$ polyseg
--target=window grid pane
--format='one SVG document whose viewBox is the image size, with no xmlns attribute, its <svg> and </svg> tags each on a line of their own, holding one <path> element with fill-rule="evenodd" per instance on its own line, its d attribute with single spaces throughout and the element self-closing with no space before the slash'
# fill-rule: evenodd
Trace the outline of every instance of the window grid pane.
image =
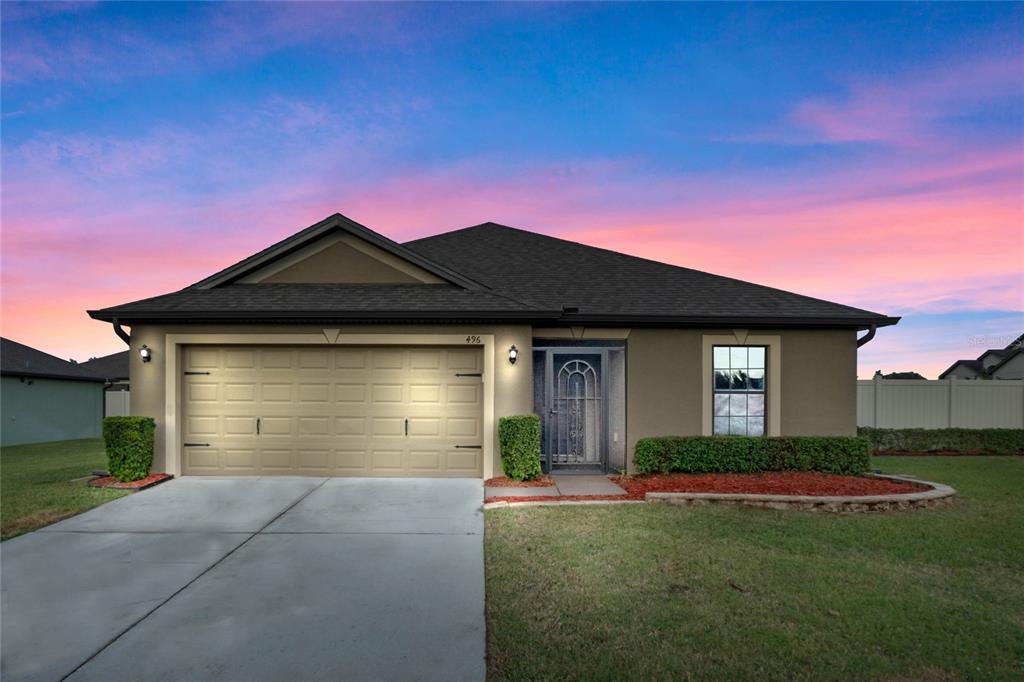
<svg viewBox="0 0 1024 682">
<path fill-rule="evenodd" d="M 713 350 L 713 375 L 714 397 L 713 430 L 714 435 L 732 435 L 763 436 L 765 432 L 765 364 L 766 348 L 759 346 L 715 346 Z"/>
</svg>

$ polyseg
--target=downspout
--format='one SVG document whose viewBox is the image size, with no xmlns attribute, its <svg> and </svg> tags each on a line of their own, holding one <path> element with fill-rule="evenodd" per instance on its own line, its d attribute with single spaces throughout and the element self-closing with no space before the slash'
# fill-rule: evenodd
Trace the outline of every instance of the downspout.
<svg viewBox="0 0 1024 682">
<path fill-rule="evenodd" d="M 122 328 L 118 318 L 114 318 L 112 321 L 113 329 L 116 335 L 122 340 L 130 347 L 131 345 L 131 339 L 129 334 Z"/>
<path fill-rule="evenodd" d="M 867 334 L 857 340 L 857 347 L 859 348 L 871 341 L 874 337 L 876 333 L 876 325 L 872 324 L 868 330 Z"/>
</svg>

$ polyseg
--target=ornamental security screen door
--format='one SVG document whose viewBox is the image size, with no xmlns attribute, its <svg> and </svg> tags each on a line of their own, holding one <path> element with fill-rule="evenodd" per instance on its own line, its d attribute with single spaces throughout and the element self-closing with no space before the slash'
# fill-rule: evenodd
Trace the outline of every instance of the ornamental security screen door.
<svg viewBox="0 0 1024 682">
<path fill-rule="evenodd" d="M 609 372 L 610 365 L 618 366 L 624 380 L 623 353 L 621 348 L 593 347 L 575 347 L 539 348 L 535 347 L 535 409 L 542 419 L 542 449 L 548 470 L 571 468 L 605 470 L 609 464 L 609 453 L 624 439 L 620 422 L 624 419 L 624 381 L 614 380 L 617 373 L 614 368 Z M 615 441 L 610 449 L 609 438 Z"/>
</svg>

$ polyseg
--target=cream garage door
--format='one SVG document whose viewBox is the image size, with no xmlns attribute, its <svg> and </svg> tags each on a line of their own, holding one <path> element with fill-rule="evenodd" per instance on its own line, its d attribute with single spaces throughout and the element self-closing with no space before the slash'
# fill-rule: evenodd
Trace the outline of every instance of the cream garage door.
<svg viewBox="0 0 1024 682">
<path fill-rule="evenodd" d="M 482 349 L 477 348 L 193 346 L 184 348 L 182 462 L 185 475 L 478 476 L 482 476 Z"/>
</svg>

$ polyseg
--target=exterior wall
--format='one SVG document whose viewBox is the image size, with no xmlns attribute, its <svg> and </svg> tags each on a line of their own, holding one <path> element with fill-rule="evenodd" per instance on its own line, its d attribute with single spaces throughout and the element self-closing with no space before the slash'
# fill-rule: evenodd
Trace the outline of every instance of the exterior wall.
<svg viewBox="0 0 1024 682">
<path fill-rule="evenodd" d="M 289 334 L 324 334 L 323 327 L 282 325 L 184 325 L 150 326 L 137 325 L 132 328 L 130 363 L 131 387 L 131 414 L 155 417 L 157 428 L 153 471 L 165 471 L 170 468 L 165 447 L 166 431 L 165 416 L 167 411 L 166 396 L 178 393 L 174 386 L 168 386 L 168 381 L 180 382 L 180 377 L 167 378 L 166 334 L 209 334 L 212 342 L 217 335 L 236 334 L 252 335 L 252 345 L 273 343 L 274 337 Z M 533 408 L 532 378 L 531 327 L 524 325 L 355 325 L 342 328 L 342 334 L 403 334 L 424 336 L 433 334 L 478 335 L 493 335 L 495 353 L 491 371 L 494 383 L 493 420 L 490 431 L 495 445 L 491 450 L 490 466 L 495 475 L 501 475 L 500 457 L 497 451 L 497 420 L 503 416 L 530 413 Z M 153 351 L 150 363 L 142 363 L 138 350 L 144 343 Z M 508 348 L 514 344 L 521 350 L 517 363 L 512 366 L 508 361 Z M 485 460 L 485 471 L 489 468 Z"/>
<path fill-rule="evenodd" d="M 778 333 L 783 337 L 782 418 L 781 436 L 856 435 L 856 414 L 857 356 L 856 333 L 852 331 L 803 330 Z"/>
<path fill-rule="evenodd" d="M 1016 379 L 1024 379 L 1024 353 L 1018 353 L 995 371 L 992 376 L 995 380 Z"/>
<path fill-rule="evenodd" d="M 757 339 L 776 338 L 781 362 L 767 371 L 768 411 L 776 411 L 780 418 L 778 435 L 854 435 L 856 431 L 857 399 L 856 386 L 856 333 L 848 330 L 760 330 L 750 333 L 750 344 Z M 677 329 L 632 329 L 627 342 L 627 423 L 630 472 L 636 439 L 645 437 L 667 435 L 700 435 L 705 432 L 705 390 L 709 391 L 710 371 L 705 372 L 702 358 L 705 337 L 724 338 L 723 330 Z M 773 385 L 781 390 L 773 405 Z"/>
<path fill-rule="evenodd" d="M 858 380 L 857 424 L 861 426 L 884 428 L 1024 428 L 1024 380 L 880 380 Z"/>
<path fill-rule="evenodd" d="M 722 330 L 637 328 L 630 330 L 589 330 L 569 334 L 581 338 L 626 338 L 626 438 L 630 471 L 636 439 L 662 435 L 699 435 L 705 432 L 705 392 L 710 390 L 711 373 L 704 371 L 705 336 L 719 338 L 732 332 Z M 854 435 L 857 422 L 856 335 L 853 331 L 811 330 L 770 330 L 750 333 L 751 344 L 758 339 L 772 339 L 781 362 L 768 368 L 769 411 L 778 417 L 777 433 L 784 435 Z M 165 442 L 166 397 L 178 391 L 167 383 L 181 378 L 167 376 L 166 334 L 207 334 L 211 335 L 240 334 L 252 335 L 252 344 L 272 343 L 276 334 L 324 334 L 322 327 L 279 325 L 192 325 L 150 326 L 136 325 L 132 330 L 131 356 L 131 414 L 155 417 L 157 425 L 154 471 L 168 470 Z M 499 417 L 533 412 L 533 329 L 527 325 L 361 325 L 343 327 L 342 334 L 420 334 L 494 335 L 494 356 L 491 370 L 494 388 L 492 436 L 495 446 L 491 450 L 489 471 L 498 476 L 501 472 L 496 433 Z M 144 343 L 154 351 L 151 363 L 142 363 L 137 350 Z M 516 365 L 509 364 L 506 351 L 513 344 L 520 349 Z"/>
<path fill-rule="evenodd" d="M 37 378 L 25 378 L 24 382 L 18 377 L 4 376 L 0 385 L 0 443 L 4 446 L 31 443 L 100 437 L 104 395 L 103 382 L 71 381 Z"/>
</svg>

